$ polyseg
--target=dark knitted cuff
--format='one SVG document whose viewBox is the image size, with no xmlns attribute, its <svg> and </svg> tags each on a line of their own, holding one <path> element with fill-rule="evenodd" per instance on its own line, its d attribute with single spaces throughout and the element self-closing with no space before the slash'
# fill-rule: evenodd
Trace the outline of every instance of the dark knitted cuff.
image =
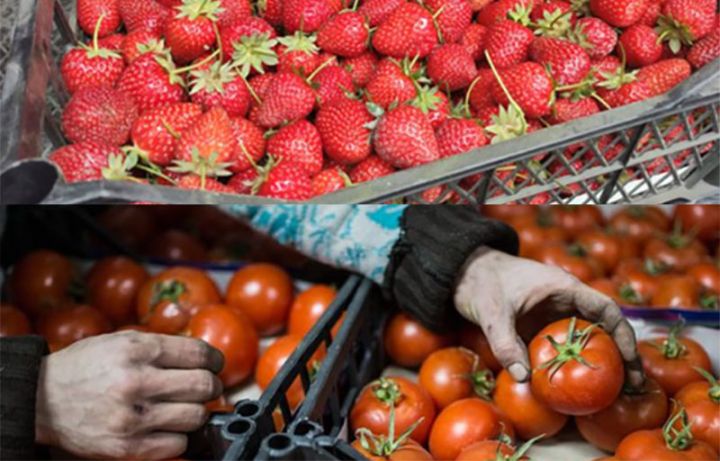
<svg viewBox="0 0 720 461">
<path fill-rule="evenodd" d="M 12 337 L 0 338 L 0 384 L 2 388 L 2 394 L 0 398 L 0 434 L 2 442 L 0 446 L 0 459 L 32 459 L 36 458 L 35 445 L 35 414 L 38 377 L 43 356 L 48 353 L 47 344 L 44 339 L 38 336 Z"/>
<path fill-rule="evenodd" d="M 473 206 L 408 206 L 401 219 L 401 235 L 393 248 L 385 275 L 383 288 L 386 296 L 395 301 L 400 308 L 410 313 L 427 327 L 437 331 L 447 331 L 454 326 L 459 317 L 453 305 L 453 295 L 458 273 L 468 258 L 478 247 L 485 246 L 516 255 L 518 251 L 518 238 L 513 229 L 503 223 L 483 217 Z"/>
</svg>

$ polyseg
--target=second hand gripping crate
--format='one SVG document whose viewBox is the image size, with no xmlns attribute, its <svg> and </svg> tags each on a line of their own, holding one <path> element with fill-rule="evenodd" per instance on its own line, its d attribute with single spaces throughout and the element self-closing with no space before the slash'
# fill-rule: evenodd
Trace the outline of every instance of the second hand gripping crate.
<svg viewBox="0 0 720 461">
<path fill-rule="evenodd" d="M 715 60 L 668 93 L 642 102 L 622 107 L 564 124 L 543 129 L 520 137 L 407 170 L 314 199 L 314 203 L 373 203 L 386 202 L 482 204 L 519 203 L 601 204 L 606 203 L 660 203 L 678 199 L 695 200 L 717 192 L 720 182 L 720 60 Z M 25 0 L 2 3 L 2 17 L 15 17 L 15 32 L 0 47 L 9 49 L 4 78 L 0 124 L 0 164 L 4 203 L 52 203 L 143 202 L 166 203 L 274 203 L 273 199 L 177 189 L 169 187 L 110 181 L 66 184 L 45 158 L 52 151 L 66 143 L 60 128 L 60 114 L 68 99 L 58 70 L 62 53 L 78 37 L 71 20 L 74 0 Z"/>
</svg>

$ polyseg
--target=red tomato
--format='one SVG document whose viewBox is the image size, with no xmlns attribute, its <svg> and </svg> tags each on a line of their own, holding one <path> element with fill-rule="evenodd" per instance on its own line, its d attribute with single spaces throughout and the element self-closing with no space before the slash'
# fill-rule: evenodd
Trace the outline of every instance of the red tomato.
<svg viewBox="0 0 720 461">
<path fill-rule="evenodd" d="M 692 277 L 706 290 L 716 294 L 720 294 L 720 270 L 719 263 L 704 262 L 693 266 L 688 270 L 688 274 Z"/>
<path fill-rule="evenodd" d="M 159 234 L 148 243 L 146 251 L 148 256 L 164 261 L 187 262 L 201 262 L 207 260 L 207 252 L 202 242 L 192 235 L 183 231 L 171 229 Z"/>
<path fill-rule="evenodd" d="M 165 270 L 148 279 L 142 286 L 138 295 L 137 315 L 141 323 L 147 326 L 154 332 L 170 334 L 176 334 L 185 329 L 191 317 L 204 305 L 219 303 L 221 298 L 216 284 L 206 273 L 198 269 L 187 267 L 174 267 Z"/>
<path fill-rule="evenodd" d="M 425 390 L 416 384 L 404 378 L 398 377 L 387 377 L 374 381 L 363 388 L 350 413 L 350 426 L 353 432 L 361 428 L 366 428 L 375 434 L 387 436 L 390 420 L 390 407 L 394 403 L 395 410 L 395 434 L 402 434 L 422 417 L 422 421 L 411 434 L 411 438 L 422 445 L 426 442 L 431 427 L 435 418 L 435 408 L 431 397 Z"/>
<path fill-rule="evenodd" d="M 694 381 L 701 381 L 702 377 L 695 371 L 694 366 L 710 372 L 711 368 L 711 363 L 707 353 L 700 344 L 690 338 L 678 337 L 679 331 L 675 328 L 665 337 L 639 341 L 638 346 L 638 351 L 641 357 L 644 369 L 647 375 L 658 382 L 668 396 L 674 396 L 681 388 Z"/>
<path fill-rule="evenodd" d="M 477 396 L 488 399 L 494 386 L 494 379 L 491 371 L 483 368 L 483 365 L 478 355 L 468 349 L 452 347 L 433 352 L 423 363 L 419 372 L 419 384 L 430 394 L 438 409 L 444 408 L 453 402 L 461 399 Z"/>
<path fill-rule="evenodd" d="M 668 400 L 665 393 L 656 381 L 648 378 L 645 383 L 643 389 L 638 391 L 625 389 L 610 406 L 591 415 L 579 416 L 575 417 L 576 425 L 580 433 L 588 442 L 605 451 L 613 452 L 623 438 L 633 432 L 644 429 L 654 429 L 662 426 L 668 416 Z"/>
<path fill-rule="evenodd" d="M 438 460 L 455 460 L 462 450 L 474 443 L 495 438 L 505 431 L 508 436 L 514 438 L 513 426 L 502 412 L 492 404 L 478 398 L 470 398 L 457 401 L 442 410 L 438 415 L 432 427 L 429 440 L 429 449 L 434 458 Z"/>
<path fill-rule="evenodd" d="M 536 215 L 528 214 L 515 217 L 510 221 L 510 225 L 514 228 L 518 236 L 520 245 L 519 256 L 528 257 L 543 246 L 549 243 L 564 243 L 568 238 L 566 231 L 554 224 L 549 213 L 541 212 Z"/>
<path fill-rule="evenodd" d="M 0 304 L 0 337 L 17 336 L 32 334 L 32 329 L 28 317 L 21 311 L 12 305 Z"/>
<path fill-rule="evenodd" d="M 651 300 L 652 307 L 668 308 L 672 307 L 676 308 L 697 309 L 699 305 L 700 291 L 700 286 L 694 278 L 686 275 L 667 275 L 662 277 L 661 282 Z"/>
<path fill-rule="evenodd" d="M 63 348 L 75 342 L 85 338 L 110 332 L 111 325 L 107 318 L 97 309 L 84 305 L 76 305 L 55 310 L 46 314 L 38 320 L 36 327 L 39 334 L 45 337 L 48 342 L 54 344 L 59 348 Z"/>
<path fill-rule="evenodd" d="M 352 442 L 352 447 L 370 461 L 433 461 L 432 456 L 425 449 L 412 439 L 407 440 L 402 443 L 389 454 L 378 454 L 383 452 L 381 447 L 375 448 L 378 444 L 368 441 L 370 451 L 362 446 L 361 439 L 357 439 Z"/>
<path fill-rule="evenodd" d="M 451 342 L 449 337 L 436 334 L 427 329 L 417 321 L 403 312 L 399 312 L 390 319 L 385 328 L 384 335 L 384 341 L 385 349 L 390 359 L 395 363 L 404 367 L 413 368 L 418 366 L 433 352 L 444 347 L 449 346 Z"/>
<path fill-rule="evenodd" d="M 261 336 L 266 336 L 274 334 L 282 330 L 285 326 L 293 299 L 293 282 L 289 275 L 279 266 L 263 263 L 248 265 L 238 270 L 233 276 L 227 288 L 227 302 L 231 307 L 243 311 L 252 321 Z"/>
<path fill-rule="evenodd" d="M 720 385 L 717 379 L 710 374 L 703 371 L 701 374 L 705 375 L 706 381 L 692 382 L 681 389 L 675 396 L 675 400 L 678 404 L 675 408 L 674 414 L 678 412 L 680 408 L 684 408 L 692 428 L 692 432 L 696 439 L 703 441 L 714 447 L 716 451 L 720 452 Z"/>
<path fill-rule="evenodd" d="M 33 317 L 39 316 L 51 309 L 58 308 L 69 300 L 68 291 L 73 278 L 73 267 L 69 260 L 58 253 L 48 250 L 37 250 L 26 255 L 15 264 L 9 279 L 9 292 L 11 300 L 21 309 Z"/>
<path fill-rule="evenodd" d="M 584 254 L 584 250 L 575 245 L 568 246 L 563 244 L 550 244 L 540 248 L 532 255 L 533 259 L 545 264 L 556 266 L 575 276 L 581 281 L 586 283 L 598 277 L 602 274 L 602 269 L 599 263 L 595 259 Z"/>
<path fill-rule="evenodd" d="M 460 345 L 471 350 L 480 356 L 481 362 L 495 374 L 503 368 L 494 355 L 488 341 L 481 328 L 466 321 L 460 331 Z"/>
<path fill-rule="evenodd" d="M 616 269 L 614 279 L 622 285 L 627 285 L 636 293 L 639 300 L 643 303 L 649 303 L 656 292 L 661 282 L 660 276 L 666 273 L 667 269 L 663 265 L 649 259 L 643 262 L 639 259 L 621 260 Z"/>
<path fill-rule="evenodd" d="M 555 224 L 566 231 L 570 235 L 579 235 L 583 232 L 602 226 L 604 223 L 604 217 L 600 208 L 596 206 L 584 205 L 576 206 L 557 206 L 549 207 L 549 211 Z"/>
<path fill-rule="evenodd" d="M 493 400 L 498 407 L 507 415 L 519 437 L 526 440 L 542 435 L 546 437 L 551 437 L 559 432 L 565 425 L 568 417 L 550 409 L 535 398 L 528 383 L 517 383 L 506 370 L 502 370 L 497 376 Z"/>
<path fill-rule="evenodd" d="M 471 444 L 463 449 L 454 461 L 493 461 L 511 459 L 517 461 L 525 461 L 530 458 L 523 456 L 517 457 L 515 448 L 503 442 L 494 440 L 486 440 Z"/>
<path fill-rule="evenodd" d="M 252 374 L 254 366 L 257 360 L 259 343 L 258 336 L 251 322 L 245 316 L 223 305 L 205 305 L 190 320 L 187 326 L 189 336 L 202 340 L 215 347 L 223 353 L 225 360 L 223 369 L 218 375 L 226 388 L 239 384 Z"/>
<path fill-rule="evenodd" d="M 540 207 L 531 205 L 485 205 L 482 209 L 483 215 L 506 222 L 508 222 L 517 217 L 533 217 L 540 212 Z"/>
<path fill-rule="evenodd" d="M 588 285 L 592 288 L 612 298 L 617 303 L 621 305 L 633 306 L 634 305 L 643 305 L 646 303 L 637 292 L 627 283 L 623 284 L 611 279 L 597 279 L 590 282 Z"/>
<path fill-rule="evenodd" d="M 97 262 L 88 273 L 86 281 L 88 302 L 105 314 L 114 325 L 121 325 L 135 321 L 136 315 L 136 299 L 141 286 L 147 280 L 149 276 L 143 267 L 129 258 L 120 256 L 105 258 Z"/>
<path fill-rule="evenodd" d="M 529 354 L 532 371 L 531 386 L 533 395 L 551 409 L 560 413 L 572 415 L 587 415 L 608 407 L 618 396 L 622 387 L 624 371 L 621 355 L 611 337 L 598 326 L 593 326 L 585 320 L 571 318 L 553 322 L 538 333 L 529 344 Z M 553 337 L 555 345 L 547 337 Z"/>
<path fill-rule="evenodd" d="M 610 220 L 610 227 L 616 231 L 619 235 L 625 235 L 635 240 L 644 242 L 651 237 L 657 234 L 665 232 L 670 229 L 670 220 L 663 210 L 657 207 L 649 206 L 629 206 L 622 209 L 613 215 Z"/>
<path fill-rule="evenodd" d="M 141 249 L 157 233 L 158 229 L 157 219 L 152 215 L 163 208 L 171 209 L 175 207 L 147 207 L 131 205 L 113 206 L 107 208 L 97 219 L 100 225 L 112 235 L 116 239 L 131 249 Z"/>
<path fill-rule="evenodd" d="M 684 231 L 696 235 L 703 241 L 710 242 L 716 239 L 720 238 L 720 205 L 679 205 L 675 208 L 673 217 L 676 222 L 680 222 Z"/>
<path fill-rule="evenodd" d="M 296 296 L 290 309 L 288 324 L 288 334 L 303 336 L 309 332 L 336 297 L 337 292 L 333 287 L 325 285 L 314 285 Z M 340 321 L 334 326 L 332 332 L 334 337 L 341 324 Z"/>
<path fill-rule="evenodd" d="M 601 265 L 606 275 L 614 271 L 620 260 L 622 248 L 619 237 L 598 229 L 594 230 L 589 230 L 583 233 L 577 238 L 576 243 L 584 250 L 586 254 L 598 261 Z"/>
<path fill-rule="evenodd" d="M 676 271 L 684 271 L 693 266 L 700 263 L 708 256 L 707 249 L 698 240 L 682 234 L 674 233 L 664 237 L 656 237 L 652 238 L 647 242 L 643 253 L 645 258 L 649 258 L 659 262 Z"/>
</svg>

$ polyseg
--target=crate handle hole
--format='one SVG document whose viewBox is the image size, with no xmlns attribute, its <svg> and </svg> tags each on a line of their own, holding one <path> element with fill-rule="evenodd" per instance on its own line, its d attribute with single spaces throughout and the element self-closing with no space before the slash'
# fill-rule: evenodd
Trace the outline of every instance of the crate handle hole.
<svg viewBox="0 0 720 461">
<path fill-rule="evenodd" d="M 272 449 L 279 450 L 284 450 L 290 447 L 291 443 L 291 439 L 287 435 L 283 434 L 275 434 L 270 437 L 268 441 L 268 447 Z"/>
<path fill-rule="evenodd" d="M 295 435 L 302 436 L 304 436 L 314 431 L 314 426 L 310 423 L 306 421 L 301 421 L 303 422 L 298 423 L 294 429 L 293 431 Z"/>
<path fill-rule="evenodd" d="M 226 430 L 232 434 L 239 435 L 243 434 L 247 432 L 251 429 L 251 425 L 249 421 L 245 420 L 236 420 L 229 424 Z"/>
<path fill-rule="evenodd" d="M 259 413 L 260 409 L 259 405 L 255 402 L 243 403 L 236 411 L 239 415 L 246 417 L 251 417 L 255 416 Z"/>
</svg>

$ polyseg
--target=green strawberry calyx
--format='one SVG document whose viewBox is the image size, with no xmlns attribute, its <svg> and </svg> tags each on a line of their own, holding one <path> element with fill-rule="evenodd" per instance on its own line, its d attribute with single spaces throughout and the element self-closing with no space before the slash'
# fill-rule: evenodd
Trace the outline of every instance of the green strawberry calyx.
<svg viewBox="0 0 720 461">
<path fill-rule="evenodd" d="M 528 2 L 529 4 L 525 5 L 521 2 L 518 3 L 512 10 L 507 13 L 507 18 L 524 26 L 530 26 L 532 22 L 530 16 L 532 9 L 532 2 Z"/>
<path fill-rule="evenodd" d="M 661 16 L 658 20 L 656 30 L 659 36 L 659 42 L 667 42 L 670 49 L 674 54 L 678 54 L 681 50 L 683 45 L 691 46 L 694 42 L 695 38 L 688 26 L 670 16 Z"/>
<path fill-rule="evenodd" d="M 493 144 L 518 137 L 527 133 L 528 127 L 527 121 L 524 113 L 518 104 L 512 97 L 497 70 L 487 49 L 485 52 L 486 59 L 493 73 L 493 74 L 510 103 L 507 108 L 500 106 L 498 114 L 491 117 L 492 124 L 486 127 L 486 131 L 494 135 L 490 143 Z"/>
<path fill-rule="evenodd" d="M 138 160 L 138 156 L 135 154 L 122 155 L 124 154 L 111 154 L 108 158 L 108 167 L 102 168 L 101 172 L 104 179 L 112 181 L 126 180 L 136 182 L 142 182 L 142 180 L 131 175 L 131 172 L 137 164 Z"/>
<path fill-rule="evenodd" d="M 151 53 L 156 54 L 164 54 L 170 51 L 166 48 L 164 40 L 160 39 L 156 39 L 152 38 L 147 42 L 141 43 L 137 43 L 136 46 L 137 51 L 141 54 Z"/>
<path fill-rule="evenodd" d="M 274 49 L 278 42 L 277 39 L 271 39 L 268 33 L 264 34 L 245 36 L 241 37 L 239 41 L 233 43 L 232 64 L 239 72 L 242 77 L 247 78 L 252 70 L 260 74 L 265 73 L 265 66 L 273 66 L 278 64 L 278 56 Z"/>
<path fill-rule="evenodd" d="M 571 10 L 583 16 L 590 16 L 590 11 L 589 0 L 569 0 L 571 6 Z"/>
<path fill-rule="evenodd" d="M 121 148 L 126 157 L 124 165 L 125 171 L 129 171 L 134 169 L 142 171 L 154 177 L 162 178 L 163 179 L 171 184 L 175 185 L 176 181 L 163 173 L 162 168 L 149 160 L 149 154 L 144 150 L 134 145 L 132 146 L 125 146 Z M 170 128 L 166 124 L 166 128 Z M 179 136 L 173 135 L 177 138 Z"/>
<path fill-rule="evenodd" d="M 179 12 L 176 17 L 179 18 L 186 18 L 190 20 L 196 20 L 199 18 L 205 18 L 214 22 L 217 21 L 217 15 L 223 12 L 224 10 L 221 6 L 221 1 L 217 0 L 183 0 L 183 3 L 179 6 L 177 8 Z"/>
<path fill-rule="evenodd" d="M 191 150 L 191 158 L 189 161 L 185 160 L 174 160 L 175 166 L 169 168 L 170 171 L 185 174 L 190 173 L 199 176 L 201 180 L 201 189 L 205 188 L 206 177 L 218 177 L 231 176 L 232 172 L 227 169 L 232 163 L 217 162 L 218 152 L 213 152 L 207 157 L 201 155 L 198 148 L 193 146 Z"/>
<path fill-rule="evenodd" d="M 537 35 L 548 37 L 565 37 L 570 31 L 571 27 L 571 23 L 570 19 L 573 13 L 572 11 L 563 12 L 558 9 L 551 11 L 545 11 L 543 14 L 543 18 L 539 19 L 533 26 L 535 28 L 534 33 Z"/>
<path fill-rule="evenodd" d="M 233 81 L 238 77 L 231 63 L 222 64 L 220 61 L 216 61 L 208 69 L 199 69 L 191 71 L 192 80 L 190 94 L 192 95 L 202 91 L 210 93 L 217 93 L 224 94 L 224 85 Z"/>
<path fill-rule="evenodd" d="M 313 55 L 318 53 L 319 49 L 316 43 L 317 38 L 315 34 L 306 34 L 299 30 L 292 35 L 282 37 L 276 40 L 277 42 L 286 47 L 286 52 L 294 51 L 306 53 L 308 55 Z"/>
<path fill-rule="evenodd" d="M 98 43 L 99 37 L 99 31 L 102 23 L 106 15 L 102 14 L 99 18 L 94 28 L 91 46 L 84 44 L 80 44 L 80 47 L 86 51 L 89 58 L 121 58 L 120 54 L 112 50 L 105 48 L 100 48 Z"/>
<path fill-rule="evenodd" d="M 417 107 L 425 114 L 426 114 L 437 109 L 442 101 L 442 99 L 438 95 L 439 90 L 437 86 L 429 87 L 431 86 L 422 85 L 417 92 L 417 96 L 410 101 L 410 105 Z"/>
</svg>

